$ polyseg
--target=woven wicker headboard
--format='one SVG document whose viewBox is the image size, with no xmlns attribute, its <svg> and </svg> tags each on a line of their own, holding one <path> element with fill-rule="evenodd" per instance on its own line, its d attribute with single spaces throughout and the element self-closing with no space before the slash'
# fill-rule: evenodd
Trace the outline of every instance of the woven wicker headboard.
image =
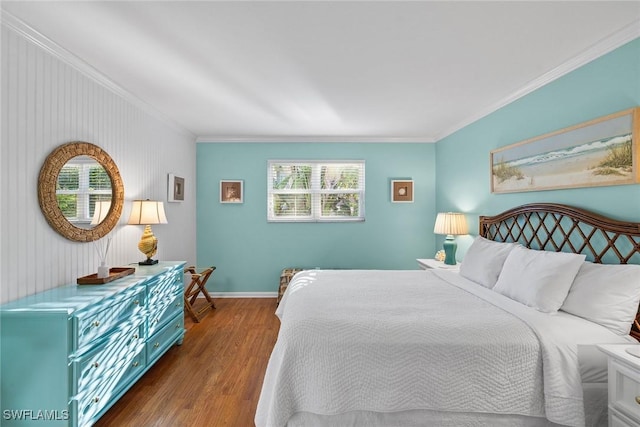
<svg viewBox="0 0 640 427">
<path fill-rule="evenodd" d="M 519 206 L 494 216 L 479 216 L 479 234 L 488 239 L 501 242 L 517 242 L 532 249 L 567 252 L 585 254 L 588 261 L 607 264 L 640 264 L 640 223 L 618 221 L 586 210 L 560 204 L 538 203 Z M 640 311 L 630 334 L 640 341 Z"/>
</svg>

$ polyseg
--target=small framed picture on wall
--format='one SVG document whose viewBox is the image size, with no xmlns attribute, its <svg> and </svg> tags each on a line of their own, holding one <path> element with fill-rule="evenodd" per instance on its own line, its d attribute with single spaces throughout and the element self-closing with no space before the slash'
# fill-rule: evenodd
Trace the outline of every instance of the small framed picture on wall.
<svg viewBox="0 0 640 427">
<path fill-rule="evenodd" d="M 391 180 L 391 201 L 394 203 L 413 203 L 414 199 L 413 180 Z"/>
<path fill-rule="evenodd" d="M 220 180 L 220 203 L 243 203 L 243 180 Z"/>
<path fill-rule="evenodd" d="M 167 198 L 168 202 L 180 202 L 184 201 L 184 186 L 185 182 L 184 178 L 176 176 L 173 174 L 168 174 L 168 191 Z"/>
</svg>

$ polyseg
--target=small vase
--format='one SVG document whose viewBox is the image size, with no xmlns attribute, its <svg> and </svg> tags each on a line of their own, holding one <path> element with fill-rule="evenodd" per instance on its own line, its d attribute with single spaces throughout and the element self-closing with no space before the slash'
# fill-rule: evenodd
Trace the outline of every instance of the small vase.
<svg viewBox="0 0 640 427">
<path fill-rule="evenodd" d="M 97 278 L 105 278 L 109 277 L 109 268 L 110 267 L 106 266 L 105 262 L 102 262 L 100 266 L 98 267 Z"/>
</svg>

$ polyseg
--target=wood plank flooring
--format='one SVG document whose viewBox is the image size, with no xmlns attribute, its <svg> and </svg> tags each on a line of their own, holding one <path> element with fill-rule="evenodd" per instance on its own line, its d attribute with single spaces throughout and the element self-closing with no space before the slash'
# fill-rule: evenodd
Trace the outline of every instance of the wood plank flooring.
<svg viewBox="0 0 640 427">
<path fill-rule="evenodd" d="M 275 315 L 276 304 L 275 299 L 268 298 L 250 299 L 237 299 L 215 298 L 216 309 L 208 313 L 199 323 L 195 323 L 187 316 L 185 320 L 186 335 L 182 346 L 174 346 L 94 425 L 98 427 L 116 426 L 157 427 L 254 426 L 253 420 L 268 359 L 276 340 L 280 322 Z"/>
</svg>

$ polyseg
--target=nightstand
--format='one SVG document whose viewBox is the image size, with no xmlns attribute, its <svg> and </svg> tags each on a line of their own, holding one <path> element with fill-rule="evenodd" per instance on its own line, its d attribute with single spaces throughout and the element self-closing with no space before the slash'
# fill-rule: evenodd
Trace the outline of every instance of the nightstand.
<svg viewBox="0 0 640 427">
<path fill-rule="evenodd" d="M 608 400 L 609 426 L 618 427 L 630 427 L 640 425 L 640 358 L 627 353 L 625 349 L 632 348 L 640 350 L 640 346 L 636 344 L 618 344 L 614 345 L 599 345 L 598 348 L 608 355 Z"/>
<path fill-rule="evenodd" d="M 456 265 L 450 265 L 444 264 L 444 262 L 433 259 L 416 259 L 420 268 L 424 270 L 431 269 L 444 269 L 454 271 L 458 271 L 460 266 L 457 262 Z"/>
</svg>

